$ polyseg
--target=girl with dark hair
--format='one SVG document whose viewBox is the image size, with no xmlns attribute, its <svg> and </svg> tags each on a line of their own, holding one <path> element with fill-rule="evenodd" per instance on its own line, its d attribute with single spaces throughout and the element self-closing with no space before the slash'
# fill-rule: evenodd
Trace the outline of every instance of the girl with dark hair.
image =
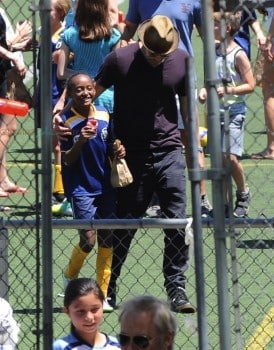
<svg viewBox="0 0 274 350">
<path fill-rule="evenodd" d="M 75 15 L 75 25 L 70 27 L 64 32 L 62 44 L 59 57 L 57 74 L 59 79 L 67 79 L 76 72 L 82 72 L 87 73 L 92 77 L 96 76 L 103 61 L 106 55 L 116 48 L 120 40 L 121 35 L 119 31 L 112 26 L 109 8 L 109 0 L 78 0 Z M 104 106 L 111 115 L 113 112 L 113 90 L 110 88 L 94 101 L 95 105 Z M 73 56 L 73 60 L 72 65 L 69 65 L 71 53 Z M 65 94 L 63 94 L 61 99 L 65 99 Z"/>
<path fill-rule="evenodd" d="M 76 73 L 83 73 L 88 74 L 91 79 L 97 74 L 105 56 L 115 48 L 120 39 L 120 32 L 111 26 L 109 10 L 109 0 L 78 0 L 76 7 L 75 20 L 75 25 L 68 28 L 63 34 L 62 43 L 58 61 L 57 74 L 59 79 L 67 79 Z M 79 271 L 92 247 L 77 246 L 73 250 L 69 265 L 64 269 L 64 285 L 69 280 L 78 277 Z M 98 260 L 106 263 L 97 265 L 97 273 L 104 282 L 105 288 L 99 283 L 106 297 L 110 271 L 104 270 L 104 266 L 111 264 L 112 254 L 111 248 L 105 244 L 105 247 L 99 246 L 98 253 Z M 96 107 L 104 107 L 107 112 L 111 116 L 113 112 L 113 91 L 111 87 L 103 94 L 93 102 Z M 73 61 L 68 68 L 70 54 L 73 54 Z M 65 98 L 66 88 L 61 98 Z M 96 237 L 96 231 L 93 229 L 93 236 Z M 66 193 L 67 198 L 70 196 Z"/>
<path fill-rule="evenodd" d="M 72 349 L 90 349 L 97 350 L 95 349 L 116 350 L 121 348 L 116 338 L 108 335 L 100 331 L 100 326 L 103 319 L 103 309 L 104 295 L 96 281 L 89 278 L 79 278 L 74 280 L 70 281 L 65 291 L 64 304 L 64 311 L 71 320 L 71 332 L 66 336 L 55 341 L 53 345 L 53 350 Z"/>
</svg>

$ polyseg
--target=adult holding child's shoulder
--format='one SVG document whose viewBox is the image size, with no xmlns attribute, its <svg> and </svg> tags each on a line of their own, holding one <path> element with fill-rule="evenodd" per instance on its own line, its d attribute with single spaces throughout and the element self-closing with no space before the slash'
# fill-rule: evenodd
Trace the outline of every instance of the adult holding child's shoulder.
<svg viewBox="0 0 274 350">
<path fill-rule="evenodd" d="M 143 217 L 154 192 L 157 194 L 163 216 L 169 218 L 185 218 L 186 196 L 185 160 L 182 154 L 182 145 L 179 131 L 177 125 L 177 108 L 175 94 L 179 96 L 180 105 L 185 124 L 187 123 L 187 101 L 185 81 L 186 71 L 185 61 L 188 56 L 187 52 L 178 48 L 180 39 L 178 31 L 168 17 L 158 15 L 142 23 L 138 31 L 140 41 L 136 43 L 115 50 L 107 56 L 96 78 L 96 94 L 98 95 L 111 86 L 114 86 L 114 130 L 116 137 L 121 140 L 127 151 L 126 160 L 134 178 L 134 182 L 125 188 L 118 188 L 118 206 L 117 213 L 119 218 L 138 218 Z M 163 269 L 166 289 L 172 309 L 177 312 L 191 313 L 196 311 L 195 307 L 190 303 L 186 295 L 185 286 L 186 278 L 184 274 L 188 266 L 188 247 L 185 243 L 185 231 L 181 229 L 165 229 L 165 240 Z M 113 244 L 113 259 L 111 277 L 108 293 L 109 302 L 115 307 L 116 301 L 116 284 L 136 230 L 121 229 L 114 231 Z"/>
</svg>

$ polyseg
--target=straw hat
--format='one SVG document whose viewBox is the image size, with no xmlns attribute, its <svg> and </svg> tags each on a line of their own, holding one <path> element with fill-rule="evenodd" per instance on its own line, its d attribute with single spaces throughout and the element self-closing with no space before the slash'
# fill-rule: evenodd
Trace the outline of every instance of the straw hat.
<svg viewBox="0 0 274 350">
<path fill-rule="evenodd" d="M 139 28 L 138 33 L 139 38 L 142 43 L 148 50 L 158 54 L 166 55 L 174 51 L 178 46 L 180 37 L 177 29 L 173 25 L 170 19 L 166 16 L 156 15 L 150 19 L 145 21 L 141 24 Z"/>
</svg>

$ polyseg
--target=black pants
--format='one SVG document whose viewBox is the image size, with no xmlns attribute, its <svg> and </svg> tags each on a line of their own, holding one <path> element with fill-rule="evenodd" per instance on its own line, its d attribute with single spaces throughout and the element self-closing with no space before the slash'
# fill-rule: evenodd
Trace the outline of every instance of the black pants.
<svg viewBox="0 0 274 350">
<path fill-rule="evenodd" d="M 163 217 L 170 218 L 185 218 L 186 196 L 185 161 L 181 149 L 175 149 L 159 152 L 151 152 L 143 154 L 135 154 L 127 153 L 126 159 L 129 167 L 133 175 L 134 181 L 131 185 L 118 190 L 118 209 L 117 213 L 119 218 L 138 218 L 143 217 L 154 192 L 157 194 Z M 167 290 L 180 286 L 184 288 L 185 284 L 185 278 L 184 273 L 187 269 L 188 255 L 188 246 L 185 245 L 185 233 L 183 229 L 165 229 L 164 246 L 163 270 L 165 281 L 165 286 Z M 127 256 L 131 242 L 136 230 L 119 229 L 114 231 L 113 240 L 113 253 L 112 272 L 110 284 L 110 288 L 116 285 L 116 281 L 120 274 L 122 266 Z"/>
</svg>

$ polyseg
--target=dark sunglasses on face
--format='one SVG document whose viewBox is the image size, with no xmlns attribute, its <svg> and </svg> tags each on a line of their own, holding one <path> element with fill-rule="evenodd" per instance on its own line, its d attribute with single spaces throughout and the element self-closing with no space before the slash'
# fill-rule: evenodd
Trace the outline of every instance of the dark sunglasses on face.
<svg viewBox="0 0 274 350">
<path fill-rule="evenodd" d="M 129 344 L 132 339 L 132 341 L 133 343 L 140 348 L 143 349 L 147 348 L 151 339 L 149 337 L 140 335 L 138 336 L 131 337 L 125 334 L 118 334 L 117 337 L 121 346 L 125 346 Z"/>
<path fill-rule="evenodd" d="M 154 58 L 159 58 L 159 57 L 163 59 L 167 57 L 169 55 L 167 54 L 159 54 L 152 51 L 145 47 L 146 52 L 147 56 Z"/>
</svg>

